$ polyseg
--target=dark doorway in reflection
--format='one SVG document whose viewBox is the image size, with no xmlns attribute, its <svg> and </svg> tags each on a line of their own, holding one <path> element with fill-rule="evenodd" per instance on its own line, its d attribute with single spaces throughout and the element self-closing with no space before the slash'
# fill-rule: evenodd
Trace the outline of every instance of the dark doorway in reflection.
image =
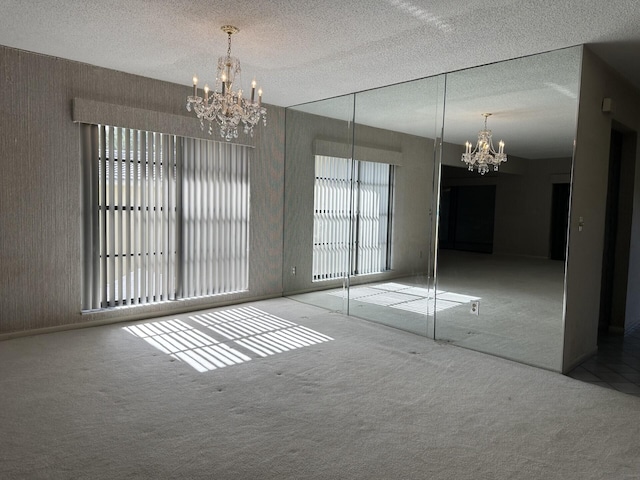
<svg viewBox="0 0 640 480">
<path fill-rule="evenodd" d="M 441 196 L 440 215 L 439 244 L 440 248 L 481 253 L 493 253 L 493 248 L 495 213 L 496 185 L 458 185 L 443 188 Z M 445 177 L 448 169 L 454 168 L 443 166 L 443 177 Z"/>
</svg>

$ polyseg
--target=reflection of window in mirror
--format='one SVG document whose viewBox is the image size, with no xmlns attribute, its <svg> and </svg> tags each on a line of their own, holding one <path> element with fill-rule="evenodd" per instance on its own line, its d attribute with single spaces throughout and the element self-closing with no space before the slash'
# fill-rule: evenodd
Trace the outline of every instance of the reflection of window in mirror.
<svg viewBox="0 0 640 480">
<path fill-rule="evenodd" d="M 348 159 L 317 155 L 315 160 L 313 262 L 313 281 L 339 278 L 349 275 L 380 273 L 390 268 L 390 254 L 391 208 L 394 166 L 384 163 L 361 161 L 352 162 Z M 350 215 L 352 209 L 354 214 Z"/>
</svg>

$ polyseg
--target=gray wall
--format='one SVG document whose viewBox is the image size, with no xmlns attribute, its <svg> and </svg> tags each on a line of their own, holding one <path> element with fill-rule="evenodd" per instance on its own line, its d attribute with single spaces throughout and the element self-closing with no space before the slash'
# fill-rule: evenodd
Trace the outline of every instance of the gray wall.
<svg viewBox="0 0 640 480">
<path fill-rule="evenodd" d="M 599 314 L 603 246 L 607 188 L 609 149 L 611 127 L 614 120 L 637 132 L 640 125 L 640 93 L 632 87 L 586 48 L 584 50 L 573 177 L 567 281 L 563 372 L 568 370 L 596 351 Z M 640 185 L 638 179 L 639 167 L 635 168 L 636 174 L 627 297 L 627 325 L 637 324 L 640 316 L 640 307 L 633 300 L 640 282 Z M 612 98 L 614 107 L 613 113 L 602 113 L 602 101 L 604 97 Z M 584 221 L 584 227 L 580 232 L 578 226 L 580 216 Z M 640 159 L 636 152 L 636 167 Z"/>
<path fill-rule="evenodd" d="M 251 168 L 250 282 L 249 291 L 237 294 L 181 301 L 129 309 L 114 309 L 81 315 L 81 218 L 79 124 L 72 122 L 72 101 L 75 97 L 148 110 L 160 114 L 188 116 L 184 104 L 191 87 L 167 83 L 83 64 L 0 46 L 0 78 L 3 86 L 0 95 L 0 162 L 2 169 L 0 183 L 0 335 L 72 324 L 108 322 L 174 312 L 278 295 L 282 292 L 282 224 L 284 156 L 284 108 L 268 107 L 268 126 L 258 128 Z M 198 121 L 193 117 L 193 136 L 201 136 Z"/>
<path fill-rule="evenodd" d="M 561 179 L 569 184 L 572 158 L 524 160 L 526 173 L 522 175 L 504 175 L 504 182 L 498 185 L 496 202 L 495 253 L 522 255 L 545 258 L 549 258 L 550 246 L 553 183 Z"/>
<path fill-rule="evenodd" d="M 316 139 L 330 140 L 342 143 L 350 143 L 353 134 L 350 123 L 288 109 L 287 116 L 285 191 L 284 276 L 284 292 L 290 294 L 341 285 L 341 280 L 334 281 L 312 282 L 313 213 L 315 168 L 313 145 Z M 359 145 L 402 152 L 402 164 L 396 169 L 392 248 L 392 271 L 378 275 L 366 275 L 366 281 L 423 273 L 427 271 L 431 236 L 430 210 L 433 196 L 433 141 L 420 137 L 359 125 L 355 128 L 355 142 Z M 296 275 L 291 275 L 291 269 L 296 266 Z M 358 283 L 357 276 L 353 283 Z"/>
</svg>

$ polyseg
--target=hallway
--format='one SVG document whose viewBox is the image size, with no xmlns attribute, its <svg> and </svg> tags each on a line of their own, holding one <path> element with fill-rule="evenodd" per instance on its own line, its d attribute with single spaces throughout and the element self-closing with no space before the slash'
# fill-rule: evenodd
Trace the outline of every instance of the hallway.
<svg viewBox="0 0 640 480">
<path fill-rule="evenodd" d="M 608 334 L 600 336 L 597 354 L 568 373 L 568 377 L 640 397 L 640 328 L 636 328 L 624 336 Z"/>
</svg>

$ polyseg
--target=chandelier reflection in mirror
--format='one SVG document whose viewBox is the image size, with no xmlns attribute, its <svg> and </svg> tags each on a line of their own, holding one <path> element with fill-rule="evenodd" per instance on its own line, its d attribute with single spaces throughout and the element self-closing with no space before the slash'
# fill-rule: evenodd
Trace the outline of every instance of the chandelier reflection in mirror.
<svg viewBox="0 0 640 480">
<path fill-rule="evenodd" d="M 261 119 L 266 127 L 266 108 L 262 106 L 262 90 L 258 89 L 256 98 L 256 81 L 252 80 L 250 98 L 243 97 L 240 62 L 238 58 L 231 56 L 231 34 L 239 33 L 239 29 L 233 26 L 225 25 L 220 28 L 228 35 L 228 45 L 227 56 L 219 57 L 217 68 L 214 90 L 210 90 L 207 83 L 204 87 L 204 97 L 199 96 L 197 87 L 198 81 L 197 75 L 193 77 L 194 96 L 188 96 L 186 106 L 188 111 L 194 111 L 201 124 L 203 131 L 205 127 L 205 121 L 209 121 L 208 133 L 212 134 L 215 128 L 219 129 L 220 135 L 228 141 L 238 137 L 238 127 L 242 121 L 244 133 L 253 136 L 253 128 Z M 213 127 L 215 122 L 218 127 Z"/>
<path fill-rule="evenodd" d="M 492 141 L 492 131 L 487 129 L 487 119 L 492 113 L 484 113 L 484 129 L 479 131 L 477 145 L 472 149 L 472 144 L 467 141 L 465 145 L 465 153 L 462 154 L 462 159 L 468 166 L 468 170 L 473 171 L 475 167 L 482 176 L 489 171 L 489 166 L 493 164 L 494 171 L 498 171 L 500 163 L 507 161 L 507 156 L 504 152 L 504 142 L 500 140 L 498 151 L 495 150 Z"/>
</svg>

